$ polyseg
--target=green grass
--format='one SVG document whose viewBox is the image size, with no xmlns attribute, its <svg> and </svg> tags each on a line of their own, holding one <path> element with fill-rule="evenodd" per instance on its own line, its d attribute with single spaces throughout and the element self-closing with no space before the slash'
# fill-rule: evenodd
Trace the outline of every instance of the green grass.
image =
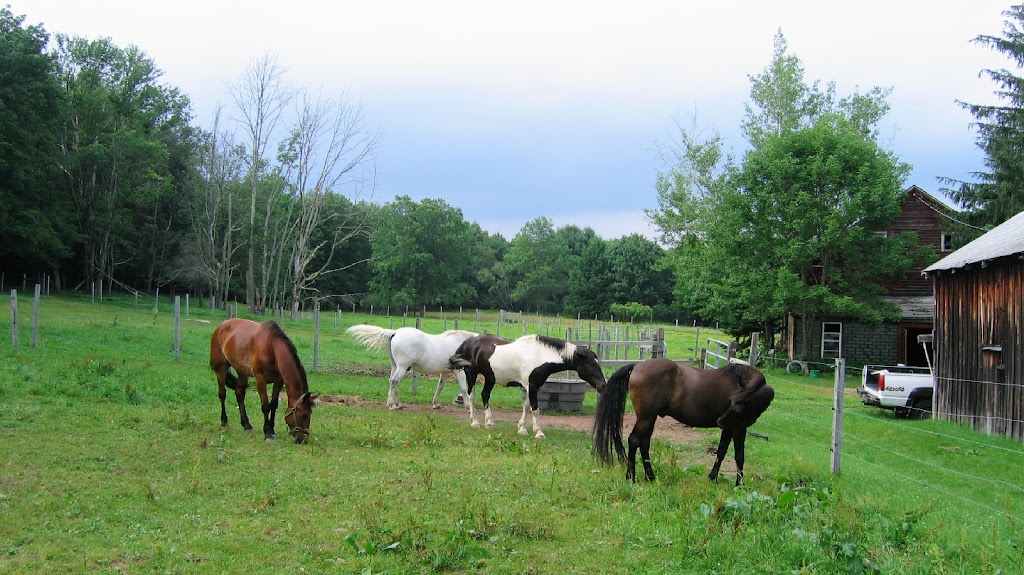
<svg viewBox="0 0 1024 575">
<path fill-rule="evenodd" d="M 500 422 L 494 430 L 469 429 L 468 418 L 385 409 L 387 360 L 383 352 L 364 350 L 344 335 L 343 327 L 364 321 L 388 326 L 388 319 L 347 313 L 336 333 L 331 316 L 321 320 L 320 371 L 312 373 L 312 321 L 279 320 L 299 348 L 315 392 L 361 396 L 378 406 L 320 405 L 314 412 L 311 444 L 298 446 L 284 439 L 270 444 L 241 430 L 235 412 L 222 430 L 214 381 L 208 367 L 208 337 L 219 318 L 195 309 L 182 323 L 181 360 L 173 360 L 173 313 L 167 302 L 157 311 L 124 299 L 91 304 L 87 298 L 47 298 L 41 304 L 40 347 L 29 347 L 31 301 L 19 301 L 20 351 L 11 354 L 9 321 L 0 328 L 0 573 L 357 573 L 1022 573 L 1024 494 L 1020 489 L 1021 445 L 938 421 L 908 422 L 846 398 L 842 474 L 830 474 L 831 381 L 769 372 L 777 399 L 754 428 L 771 440 L 747 439 L 747 485 L 734 489 L 731 474 L 718 484 L 706 481 L 714 432 L 697 445 L 675 445 L 656 438 L 652 450 L 657 482 L 628 484 L 621 467 L 602 468 L 591 457 L 588 435 L 546 426 L 547 441 L 516 436 L 514 425 Z M 408 379 L 401 386 L 403 403 L 429 403 L 435 382 L 424 378 L 413 395 Z M 519 393 L 496 389 L 493 403 L 512 410 L 519 407 Z M 669 327 L 669 349 L 683 349 L 686 330 Z M 444 320 L 428 318 L 425 329 L 439 332 Z M 583 414 L 593 414 L 594 394 L 588 394 Z M 457 391 L 450 383 L 444 394 L 449 403 Z M 249 413 L 260 413 L 252 392 Z"/>
</svg>

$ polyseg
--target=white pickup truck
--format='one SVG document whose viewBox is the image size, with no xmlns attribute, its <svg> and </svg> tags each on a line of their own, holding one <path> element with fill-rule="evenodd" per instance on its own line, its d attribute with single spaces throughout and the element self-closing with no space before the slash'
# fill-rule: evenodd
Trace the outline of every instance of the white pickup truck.
<svg viewBox="0 0 1024 575">
<path fill-rule="evenodd" d="M 924 367 L 894 366 L 880 366 L 864 365 L 861 385 L 857 391 L 864 404 L 894 410 L 895 416 L 919 419 L 929 417 L 932 410 L 933 388 L 933 377 L 928 368 Z"/>
</svg>

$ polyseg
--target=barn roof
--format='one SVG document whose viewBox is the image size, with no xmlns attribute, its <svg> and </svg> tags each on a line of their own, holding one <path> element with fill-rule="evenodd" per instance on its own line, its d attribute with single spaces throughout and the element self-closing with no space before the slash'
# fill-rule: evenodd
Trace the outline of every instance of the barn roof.
<svg viewBox="0 0 1024 575">
<path fill-rule="evenodd" d="M 983 235 L 923 270 L 925 274 L 938 271 L 963 268 L 969 265 L 1018 254 L 1024 254 L 1024 211 L 1020 213 L 992 229 Z"/>
</svg>

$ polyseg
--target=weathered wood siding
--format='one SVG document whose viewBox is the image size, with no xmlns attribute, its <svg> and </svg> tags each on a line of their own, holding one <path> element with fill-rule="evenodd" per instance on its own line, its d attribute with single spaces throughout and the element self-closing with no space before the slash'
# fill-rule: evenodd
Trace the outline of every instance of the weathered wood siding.
<svg viewBox="0 0 1024 575">
<path fill-rule="evenodd" d="M 940 215 L 940 211 L 944 208 L 933 198 L 914 185 L 907 190 L 907 196 L 901 207 L 900 213 L 885 230 L 892 236 L 907 232 L 917 233 L 918 245 L 932 248 L 935 256 L 922 266 L 910 269 L 902 279 L 886 281 L 885 288 L 889 294 L 900 296 L 926 296 L 932 293 L 932 280 L 922 276 L 922 270 L 928 265 L 938 260 L 941 255 L 943 229 L 948 220 Z"/>
<path fill-rule="evenodd" d="M 1002 434 L 1024 442 L 1024 351 L 1024 337 L 1022 333 L 1022 315 L 1024 311 L 1024 261 L 1016 256 L 995 260 L 987 265 L 937 273 L 934 278 L 936 309 L 935 340 L 937 382 L 935 396 L 936 417 L 955 421 L 992 434 Z"/>
</svg>

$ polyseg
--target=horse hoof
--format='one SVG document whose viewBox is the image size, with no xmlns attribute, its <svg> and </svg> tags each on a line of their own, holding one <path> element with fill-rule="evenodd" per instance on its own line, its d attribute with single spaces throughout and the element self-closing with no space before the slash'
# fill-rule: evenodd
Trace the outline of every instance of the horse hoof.
<svg viewBox="0 0 1024 575">
<path fill-rule="evenodd" d="M 526 429 L 525 428 L 521 428 L 518 430 L 518 434 L 524 436 L 525 436 L 528 434 Z"/>
<path fill-rule="evenodd" d="M 254 428 L 246 428 L 245 430 L 247 433 L 254 434 L 255 432 Z"/>
<path fill-rule="evenodd" d="M 276 441 L 276 436 L 269 436 L 265 437 L 265 442 L 272 442 Z"/>
<path fill-rule="evenodd" d="M 539 431 L 535 434 L 535 439 L 540 440 L 546 439 L 546 437 L 544 433 Z"/>
<path fill-rule="evenodd" d="M 397 405 L 388 405 L 388 409 L 393 411 L 402 409 L 402 407 L 403 406 L 395 404 Z"/>
<path fill-rule="evenodd" d="M 471 427 L 474 428 L 478 428 L 480 427 L 480 423 L 476 421 L 475 421 L 471 423 Z"/>
<path fill-rule="evenodd" d="M 437 409 L 441 409 L 442 406 L 439 404 L 433 404 L 432 407 L 432 409 L 437 410 Z"/>
<path fill-rule="evenodd" d="M 489 422 L 487 422 L 484 427 L 487 429 L 492 429 L 496 426 L 495 425 L 493 421 Z"/>
</svg>

